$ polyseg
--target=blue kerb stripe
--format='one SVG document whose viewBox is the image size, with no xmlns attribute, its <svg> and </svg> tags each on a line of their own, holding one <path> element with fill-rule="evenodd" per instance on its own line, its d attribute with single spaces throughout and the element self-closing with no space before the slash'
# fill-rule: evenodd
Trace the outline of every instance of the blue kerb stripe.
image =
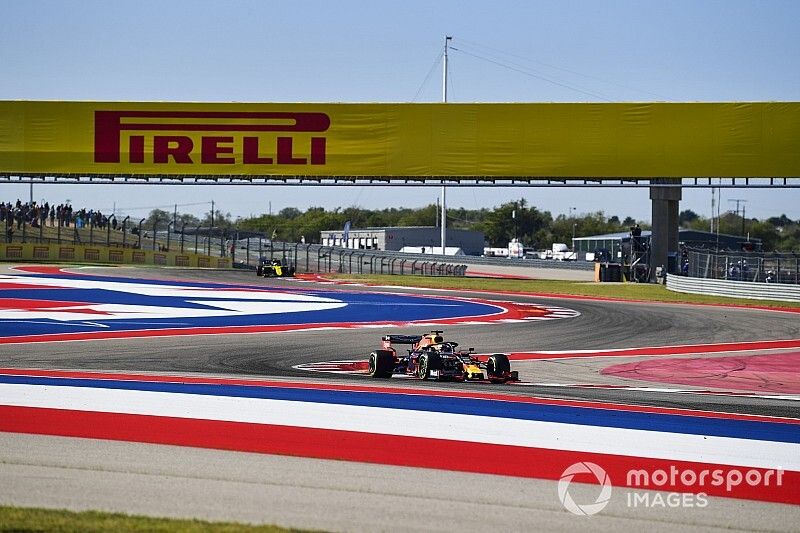
<svg viewBox="0 0 800 533">
<path fill-rule="evenodd" d="M 536 404 L 482 399 L 314 389 L 235 385 L 174 383 L 18 376 L 0 376 L 0 383 L 96 388 L 282 400 L 411 410 L 551 422 L 592 426 L 619 428 L 792 443 L 800 443 L 800 425 L 776 422 L 710 418 L 581 407 Z"/>
</svg>

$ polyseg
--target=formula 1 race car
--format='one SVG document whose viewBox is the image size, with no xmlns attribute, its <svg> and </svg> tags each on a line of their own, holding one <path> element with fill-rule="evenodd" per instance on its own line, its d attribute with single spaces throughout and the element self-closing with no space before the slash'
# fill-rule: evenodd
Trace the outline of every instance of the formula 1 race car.
<svg viewBox="0 0 800 533">
<path fill-rule="evenodd" d="M 518 380 L 518 372 L 511 372 L 509 358 L 504 354 L 491 354 L 486 361 L 477 357 L 472 348 L 466 351 L 457 349 L 458 343 L 444 341 L 441 330 L 422 335 L 386 335 L 382 337 L 382 348 L 370 354 L 368 367 L 369 375 L 376 378 L 389 378 L 394 374 L 403 374 L 425 380 L 432 379 L 438 380 L 469 381 L 488 380 L 493 383 L 501 383 Z M 405 354 L 398 352 L 394 345 L 410 345 Z"/>
<path fill-rule="evenodd" d="M 290 277 L 294 276 L 295 270 L 291 265 L 285 263 L 280 259 L 273 259 L 261 258 L 257 266 L 256 271 L 257 276 L 270 277 Z"/>
</svg>

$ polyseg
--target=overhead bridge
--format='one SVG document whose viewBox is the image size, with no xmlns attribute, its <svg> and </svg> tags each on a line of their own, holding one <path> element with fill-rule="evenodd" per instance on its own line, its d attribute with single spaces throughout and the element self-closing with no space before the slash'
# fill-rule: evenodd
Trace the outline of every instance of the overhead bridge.
<svg viewBox="0 0 800 533">
<path fill-rule="evenodd" d="M 797 188 L 800 184 L 800 102 L 649 103 L 523 103 L 423 104 L 76 102 L 0 101 L 0 183 L 148 184 L 193 185 L 328 185 L 512 187 L 649 187 L 653 208 L 652 258 L 655 265 L 666 265 L 669 253 L 677 252 L 678 205 L 682 188 Z"/>
<path fill-rule="evenodd" d="M 0 173 L 0 183 L 31 184 L 85 184 L 106 185 L 119 184 L 160 185 L 206 185 L 245 186 L 268 185 L 295 186 L 364 186 L 369 185 L 409 187 L 436 186 L 480 188 L 529 187 L 572 188 L 641 188 L 654 186 L 654 180 L 649 178 L 600 178 L 596 179 L 570 178 L 505 177 L 501 179 L 491 176 L 477 177 L 473 176 L 465 177 L 450 176 L 446 177 L 387 176 L 337 176 L 207 175 L 194 176 L 158 175 L 127 175 L 71 174 L 67 173 L 53 174 L 18 174 Z M 800 177 L 762 178 L 670 178 L 667 182 L 662 178 L 658 183 L 658 187 L 693 188 L 751 188 L 758 189 L 781 188 L 800 188 Z"/>
</svg>

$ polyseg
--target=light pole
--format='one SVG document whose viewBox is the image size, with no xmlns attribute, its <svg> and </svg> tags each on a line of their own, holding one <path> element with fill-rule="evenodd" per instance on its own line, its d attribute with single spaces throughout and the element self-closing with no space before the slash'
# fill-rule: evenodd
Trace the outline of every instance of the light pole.
<svg viewBox="0 0 800 533">
<path fill-rule="evenodd" d="M 575 250 L 575 245 L 576 229 L 577 223 L 573 223 L 572 226 L 572 247 L 573 253 Z"/>
<path fill-rule="evenodd" d="M 570 218 L 573 222 L 572 227 L 572 251 L 575 252 L 575 243 L 576 229 L 577 223 L 575 220 L 574 214 L 577 209 L 576 207 L 570 207 Z"/>
<path fill-rule="evenodd" d="M 514 227 L 514 233 L 513 240 L 517 239 L 518 234 L 517 236 L 518 230 L 517 231 L 516 212 L 516 205 L 515 203 L 515 207 L 512 211 L 512 219 Z"/>
<path fill-rule="evenodd" d="M 442 255 L 446 255 L 447 214 L 446 201 L 446 187 L 442 179 L 441 196 L 441 220 L 440 231 Z M 445 36 L 443 69 L 442 98 L 443 103 L 448 103 L 448 94 L 447 90 L 448 80 L 448 50 L 449 44 L 452 39 L 452 36 Z"/>
</svg>

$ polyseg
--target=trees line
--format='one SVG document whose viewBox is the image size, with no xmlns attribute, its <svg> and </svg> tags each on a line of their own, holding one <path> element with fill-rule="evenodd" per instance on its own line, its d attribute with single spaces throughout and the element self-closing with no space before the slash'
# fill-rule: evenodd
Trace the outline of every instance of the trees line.
<svg viewBox="0 0 800 533">
<path fill-rule="evenodd" d="M 407 226 L 438 226 L 438 208 L 434 203 L 420 208 L 391 208 L 372 210 L 359 207 L 337 208 L 329 211 L 321 207 L 312 207 L 304 211 L 289 206 L 276 213 L 233 220 L 230 213 L 216 211 L 212 219 L 210 211 L 201 218 L 184 212 L 177 215 L 158 209 L 152 210 L 145 223 L 146 228 L 156 224 L 162 228 L 175 219 L 175 228 L 197 226 L 258 232 L 282 241 L 319 243 L 321 231 L 342 229 L 348 220 L 353 228 Z M 483 232 L 490 247 L 505 247 L 511 239 L 517 237 L 524 245 L 536 248 L 548 248 L 555 242 L 570 243 L 573 236 L 579 237 L 628 231 L 631 226 L 638 223 L 642 228 L 649 229 L 649 224 L 630 217 L 608 216 L 602 211 L 589 213 L 553 216 L 550 212 L 540 210 L 523 199 L 505 203 L 492 209 L 449 208 L 447 223 L 449 228 L 474 230 Z M 751 218 L 744 220 L 735 213 L 727 213 L 719 218 L 719 232 L 728 234 L 745 235 L 762 240 L 764 250 L 800 250 L 800 223 L 783 215 L 762 220 Z M 680 212 L 681 227 L 709 231 L 711 227 L 711 220 L 688 210 Z"/>
</svg>

